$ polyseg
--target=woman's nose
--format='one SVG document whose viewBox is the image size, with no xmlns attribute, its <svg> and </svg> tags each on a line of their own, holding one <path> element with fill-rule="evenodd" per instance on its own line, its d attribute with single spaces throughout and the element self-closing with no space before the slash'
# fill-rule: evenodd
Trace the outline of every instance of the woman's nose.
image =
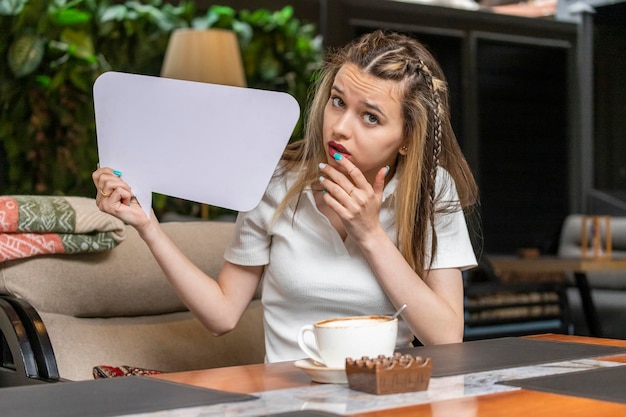
<svg viewBox="0 0 626 417">
<path fill-rule="evenodd" d="M 350 137 L 352 130 L 352 118 L 349 113 L 350 112 L 345 112 L 340 116 L 336 118 L 333 124 L 333 129 L 336 134 L 345 137 Z"/>
</svg>

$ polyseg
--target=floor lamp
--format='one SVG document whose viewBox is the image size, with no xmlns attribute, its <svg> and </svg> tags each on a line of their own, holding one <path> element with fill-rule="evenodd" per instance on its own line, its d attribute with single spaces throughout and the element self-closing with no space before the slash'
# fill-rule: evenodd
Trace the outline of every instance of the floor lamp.
<svg viewBox="0 0 626 417">
<path fill-rule="evenodd" d="M 170 37 L 161 72 L 162 77 L 224 85 L 246 87 L 246 82 L 240 50 L 237 38 L 234 32 L 221 29 L 196 30 L 191 29 L 176 29 Z M 206 220 L 209 216 L 209 207 L 205 204 L 201 204 L 201 217 Z"/>
</svg>

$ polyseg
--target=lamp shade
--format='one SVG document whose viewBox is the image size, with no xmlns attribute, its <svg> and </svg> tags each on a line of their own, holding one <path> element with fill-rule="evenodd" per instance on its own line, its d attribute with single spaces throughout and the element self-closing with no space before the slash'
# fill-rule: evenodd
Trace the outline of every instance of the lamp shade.
<svg viewBox="0 0 626 417">
<path fill-rule="evenodd" d="M 218 29 L 200 30 L 188 29 L 176 29 L 170 37 L 161 72 L 162 77 L 234 86 L 245 87 L 246 83 L 240 50 L 237 38 L 233 31 Z"/>
</svg>

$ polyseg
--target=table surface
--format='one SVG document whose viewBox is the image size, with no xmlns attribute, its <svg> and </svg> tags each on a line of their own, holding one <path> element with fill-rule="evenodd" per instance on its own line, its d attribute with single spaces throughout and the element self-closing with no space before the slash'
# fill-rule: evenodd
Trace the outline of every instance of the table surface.
<svg viewBox="0 0 626 417">
<path fill-rule="evenodd" d="M 622 270 L 626 269 L 626 259 L 621 258 L 617 259 L 592 259 L 570 258 L 551 256 L 542 256 L 534 258 L 523 258 L 510 255 L 489 255 L 489 260 L 496 271 L 522 272 L 535 273 L 570 272 L 588 272 L 599 271 Z"/>
<path fill-rule="evenodd" d="M 392 396 L 388 397 L 391 408 L 376 409 L 360 410 L 356 406 L 348 407 L 339 399 L 333 404 L 334 398 L 342 398 L 339 390 L 351 391 L 338 385 L 313 383 L 307 374 L 295 367 L 293 361 L 280 363 L 248 365 L 159 375 L 154 377 L 197 386 L 240 393 L 254 393 L 268 396 L 264 400 L 267 405 L 281 400 L 280 393 L 286 394 L 303 409 L 311 399 L 323 410 L 356 416 L 380 417 L 385 416 L 437 416 L 488 417 L 505 415 L 509 417 L 539 417 L 563 414 L 569 416 L 607 416 L 626 415 L 626 405 L 612 402 L 520 389 L 496 392 L 476 392 L 469 388 L 467 376 L 440 378 L 432 378 L 428 393 L 429 399 L 419 404 L 401 405 L 393 404 Z M 610 346 L 626 347 L 626 340 L 619 340 L 550 334 L 529 337 L 540 340 L 582 343 Z M 621 366 L 626 363 L 626 354 L 601 358 L 594 358 L 593 362 L 602 366 Z M 167 416 L 214 415 L 241 415 L 235 410 L 230 414 L 219 411 L 214 414 L 208 409 L 183 413 L 171 412 Z M 445 381 L 453 384 L 441 391 L 458 390 L 457 395 L 438 395 L 435 382 Z M 387 396 L 374 396 L 385 402 Z M 307 391 L 310 398 L 301 402 Z M 485 375 L 477 378 L 484 379 Z"/>
</svg>

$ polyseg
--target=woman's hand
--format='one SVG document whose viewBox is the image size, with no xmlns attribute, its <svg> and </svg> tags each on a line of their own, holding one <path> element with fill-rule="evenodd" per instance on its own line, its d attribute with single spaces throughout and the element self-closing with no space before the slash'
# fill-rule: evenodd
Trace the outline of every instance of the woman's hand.
<svg viewBox="0 0 626 417">
<path fill-rule="evenodd" d="M 321 163 L 319 167 L 321 172 L 320 183 L 326 192 L 323 197 L 326 204 L 335 211 L 342 221 L 348 233 L 358 242 L 362 243 L 379 231 L 384 233 L 380 224 L 380 214 L 384 185 L 384 180 L 389 168 L 385 166 L 378 171 L 373 184 L 369 183 L 360 169 L 355 166 L 349 159 L 338 155 L 337 162 L 343 172 L 336 169 L 328 164 Z"/>
<path fill-rule="evenodd" d="M 93 181 L 97 189 L 96 204 L 101 211 L 112 215 L 120 219 L 126 223 L 138 229 L 146 228 L 150 223 L 150 219 L 145 214 L 143 209 L 133 194 L 129 185 L 121 178 L 122 173 L 110 168 L 98 168 L 92 175 Z"/>
</svg>

